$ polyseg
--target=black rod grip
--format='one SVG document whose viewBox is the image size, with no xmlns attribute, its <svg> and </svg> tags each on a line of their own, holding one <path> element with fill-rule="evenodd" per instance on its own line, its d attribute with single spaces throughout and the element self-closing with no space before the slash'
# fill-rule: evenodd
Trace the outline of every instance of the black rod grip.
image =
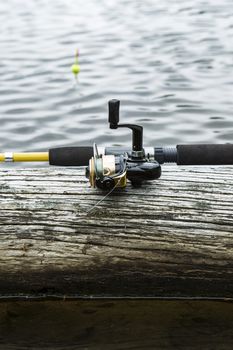
<svg viewBox="0 0 233 350">
<path fill-rule="evenodd" d="M 176 145 L 177 151 L 177 164 L 180 165 L 228 165 L 233 164 L 233 144 L 195 144 L 191 145 Z"/>
<path fill-rule="evenodd" d="M 91 146 L 80 146 L 76 147 L 69 147 L 53 148 L 49 150 L 49 165 L 66 166 L 85 166 L 89 164 L 89 160 L 93 155 L 93 147 Z"/>
</svg>

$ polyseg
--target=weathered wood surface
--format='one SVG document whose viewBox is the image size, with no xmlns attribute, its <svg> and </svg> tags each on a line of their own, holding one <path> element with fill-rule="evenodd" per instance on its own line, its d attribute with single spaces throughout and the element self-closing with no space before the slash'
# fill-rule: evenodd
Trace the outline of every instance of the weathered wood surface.
<svg viewBox="0 0 233 350">
<path fill-rule="evenodd" d="M 129 185 L 126 189 L 114 193 L 93 210 L 87 213 L 103 196 L 102 191 L 91 189 L 84 175 L 84 170 L 67 168 L 25 169 L 1 169 L 0 174 L 0 296 L 69 297 L 118 297 L 233 298 L 233 219 L 232 215 L 233 203 L 233 167 L 188 167 L 164 166 L 162 178 L 139 189 L 134 189 Z"/>
</svg>

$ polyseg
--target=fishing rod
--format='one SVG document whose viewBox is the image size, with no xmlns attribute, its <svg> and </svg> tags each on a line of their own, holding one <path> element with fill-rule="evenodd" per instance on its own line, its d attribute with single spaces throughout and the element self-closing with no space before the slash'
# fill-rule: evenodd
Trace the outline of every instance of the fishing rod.
<svg viewBox="0 0 233 350">
<path fill-rule="evenodd" d="M 132 129 L 132 148 L 116 147 L 99 147 L 95 144 L 91 146 L 62 147 L 49 149 L 48 152 L 18 153 L 10 152 L 0 153 L 0 162 L 49 162 L 50 165 L 59 166 L 86 166 L 86 176 L 89 180 L 92 187 L 97 187 L 106 190 L 110 190 L 116 187 L 125 187 L 128 178 L 134 187 L 140 187 L 144 181 L 158 179 L 161 175 L 161 164 L 168 163 L 175 163 L 178 165 L 233 165 L 233 144 L 200 144 L 178 145 L 174 147 L 143 147 L 143 127 L 135 124 L 119 124 L 119 118 L 120 100 L 113 99 L 108 102 L 109 111 L 108 120 L 110 129 L 127 128 Z"/>
</svg>

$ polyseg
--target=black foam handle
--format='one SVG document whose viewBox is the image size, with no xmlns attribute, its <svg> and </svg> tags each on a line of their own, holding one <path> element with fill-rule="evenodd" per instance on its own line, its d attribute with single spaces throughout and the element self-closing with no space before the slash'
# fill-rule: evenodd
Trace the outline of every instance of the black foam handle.
<svg viewBox="0 0 233 350">
<path fill-rule="evenodd" d="M 196 144 L 192 145 L 176 145 L 177 151 L 177 164 L 180 165 L 228 165 L 233 164 L 233 144 Z"/>
<path fill-rule="evenodd" d="M 85 166 L 89 164 L 89 160 L 93 155 L 93 147 L 89 146 L 80 146 L 76 147 L 69 147 L 53 148 L 49 150 L 49 165 L 70 166 Z"/>
</svg>

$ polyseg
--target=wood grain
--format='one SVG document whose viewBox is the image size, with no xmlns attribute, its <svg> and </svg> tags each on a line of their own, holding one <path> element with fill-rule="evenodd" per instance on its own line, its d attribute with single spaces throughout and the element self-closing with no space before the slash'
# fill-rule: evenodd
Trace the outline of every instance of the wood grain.
<svg viewBox="0 0 233 350">
<path fill-rule="evenodd" d="M 121 297 L 196 298 L 233 298 L 233 219 L 232 215 L 233 201 L 233 167 L 188 167 L 164 166 L 161 179 L 148 183 L 138 190 L 129 185 L 126 189 L 116 191 L 93 209 L 89 211 L 103 196 L 103 191 L 91 189 L 84 175 L 84 169 L 64 168 L 10 169 L 0 169 L 0 296 L 5 297 L 41 297 Z"/>
</svg>

